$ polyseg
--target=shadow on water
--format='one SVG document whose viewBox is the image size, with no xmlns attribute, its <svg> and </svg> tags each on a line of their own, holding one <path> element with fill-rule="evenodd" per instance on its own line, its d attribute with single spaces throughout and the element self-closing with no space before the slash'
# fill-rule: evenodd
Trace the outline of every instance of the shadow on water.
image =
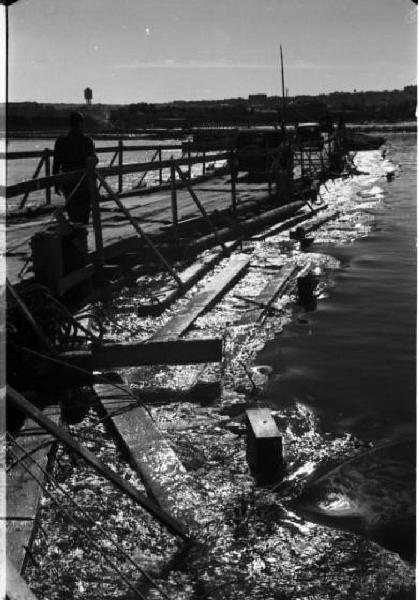
<svg viewBox="0 0 419 600">
<path fill-rule="evenodd" d="M 413 562 L 415 557 L 415 464 L 416 446 L 413 440 L 378 446 L 344 462 L 321 475 L 317 474 L 308 482 L 302 495 L 296 503 L 294 509 L 309 519 L 326 525 L 359 533 L 391 550 L 399 553 L 402 558 Z"/>
</svg>

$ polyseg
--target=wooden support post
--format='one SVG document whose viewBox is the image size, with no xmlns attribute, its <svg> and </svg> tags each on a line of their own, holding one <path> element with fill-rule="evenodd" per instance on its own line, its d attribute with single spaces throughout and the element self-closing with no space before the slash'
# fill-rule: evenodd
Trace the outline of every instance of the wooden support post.
<svg viewBox="0 0 419 600">
<path fill-rule="evenodd" d="M 101 175 L 95 172 L 95 173 L 106 190 L 114 200 L 119 208 L 130 222 L 139 236 L 144 239 L 147 245 L 151 248 L 158 258 L 175 280 L 180 287 L 183 287 L 183 283 L 176 271 L 169 263 L 161 253 L 152 241 L 132 216 L 129 211 L 124 205 L 119 198 Z"/>
<path fill-rule="evenodd" d="M 162 168 L 160 164 L 159 168 L 159 185 L 161 186 L 163 182 L 162 173 Z M 162 159 L 162 150 L 161 147 L 158 151 L 158 157 L 159 163 L 161 163 Z"/>
<path fill-rule="evenodd" d="M 305 307 L 309 308 L 316 303 L 316 299 L 314 293 L 318 283 L 318 279 L 317 278 L 312 271 L 312 265 L 310 262 L 300 273 L 297 279 L 298 302 Z"/>
<path fill-rule="evenodd" d="M 191 179 L 192 175 L 191 167 L 191 163 L 189 163 L 188 166 L 188 178 Z M 188 152 L 187 155 L 188 159 L 192 158 L 191 157 L 191 152 Z"/>
<path fill-rule="evenodd" d="M 203 151 L 203 156 L 202 171 L 202 175 L 205 176 L 206 172 L 206 153 L 207 152 Z"/>
<path fill-rule="evenodd" d="M 91 204 L 92 216 L 95 240 L 95 264 L 97 270 L 101 270 L 103 266 L 104 262 L 103 236 L 100 211 L 100 197 L 97 185 L 97 181 L 95 168 L 96 158 L 87 158 L 87 175 L 89 188 L 89 192 Z"/>
<path fill-rule="evenodd" d="M 119 138 L 118 143 L 118 164 L 119 168 L 122 169 L 123 165 L 123 140 Z M 122 193 L 123 189 L 123 175 L 122 170 L 120 170 L 119 174 L 118 175 L 118 194 Z"/>
<path fill-rule="evenodd" d="M 274 483 L 281 479 L 283 472 L 283 463 L 282 440 L 280 433 L 269 409 L 263 408 L 261 409 L 250 409 L 246 411 L 247 423 L 247 459 L 252 473 L 259 483 Z"/>
<path fill-rule="evenodd" d="M 230 166 L 231 188 L 231 194 L 233 214 L 236 214 L 237 203 L 236 192 L 236 172 L 235 155 L 233 151 L 231 151 L 230 160 Z"/>
<path fill-rule="evenodd" d="M 172 157 L 171 165 L 170 170 L 171 176 L 170 174 L 171 190 L 171 200 L 172 218 L 173 230 L 175 238 L 178 239 L 178 213 L 177 202 L 176 179 L 176 171 L 174 162 Z"/>
<path fill-rule="evenodd" d="M 86 461 L 89 465 L 103 477 L 141 506 L 146 510 L 173 533 L 186 540 L 190 539 L 185 530 L 184 525 L 170 515 L 145 496 L 124 478 L 101 462 L 92 452 L 83 446 L 77 441 L 64 429 L 58 426 L 47 417 L 30 402 L 10 386 L 7 386 L 7 399 L 13 407 L 22 412 L 27 416 L 32 419 L 62 443 L 72 452 L 76 454 Z"/>
<path fill-rule="evenodd" d="M 48 148 L 45 148 L 44 152 L 45 162 L 45 177 L 49 177 L 51 174 L 51 168 L 49 150 Z M 51 204 L 51 188 L 52 187 L 48 186 L 45 189 L 45 194 L 46 204 L 49 205 Z"/>
<path fill-rule="evenodd" d="M 214 236 L 221 247 L 226 254 L 228 253 L 227 249 L 225 245 L 221 239 L 216 228 L 209 217 L 205 209 L 194 191 L 181 170 L 176 164 L 175 167 L 181 180 L 185 186 L 188 190 L 194 201 L 198 207 L 201 213 L 207 222 L 214 235 Z"/>
</svg>

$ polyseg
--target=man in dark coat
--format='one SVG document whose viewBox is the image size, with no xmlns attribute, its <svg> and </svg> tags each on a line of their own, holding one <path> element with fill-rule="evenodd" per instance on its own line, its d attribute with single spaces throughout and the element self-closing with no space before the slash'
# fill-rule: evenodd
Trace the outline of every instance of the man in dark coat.
<svg viewBox="0 0 419 600">
<path fill-rule="evenodd" d="M 67 135 L 58 137 L 54 149 L 53 174 L 56 174 L 85 169 L 87 165 L 87 159 L 91 157 L 95 158 L 95 165 L 98 161 L 95 151 L 94 143 L 91 138 L 84 134 L 84 116 L 80 113 L 72 113 L 70 116 L 70 129 Z M 72 193 L 75 186 L 80 178 L 78 176 L 74 182 L 64 183 L 61 187 L 56 187 L 56 193 L 61 194 L 61 190 L 67 200 L 72 195 L 66 206 L 69 218 L 73 222 L 88 224 L 90 212 L 90 196 L 88 182 L 86 176 L 83 180 L 76 191 Z"/>
</svg>

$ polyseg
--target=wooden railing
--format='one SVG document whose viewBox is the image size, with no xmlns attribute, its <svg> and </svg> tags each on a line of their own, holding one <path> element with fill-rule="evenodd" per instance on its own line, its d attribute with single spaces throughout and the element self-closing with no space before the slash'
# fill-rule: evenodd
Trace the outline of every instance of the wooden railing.
<svg viewBox="0 0 419 600">
<path fill-rule="evenodd" d="M 178 207 L 177 190 L 181 187 L 187 190 L 209 226 L 216 242 L 225 250 L 224 245 L 220 239 L 217 230 L 192 186 L 191 169 L 192 165 L 203 164 L 202 174 L 205 174 L 205 165 L 210 162 L 226 161 L 226 167 L 222 172 L 230 174 L 231 206 L 232 214 L 236 214 L 237 200 L 236 187 L 239 162 L 241 158 L 249 159 L 264 154 L 268 160 L 267 165 L 268 189 L 270 196 L 272 183 L 276 185 L 277 195 L 280 189 L 281 168 L 279 161 L 281 148 L 252 151 L 242 151 L 232 150 L 217 153 L 160 160 L 161 152 L 169 146 L 154 146 L 155 152 L 152 160 L 145 162 L 123 164 L 120 153 L 121 145 L 117 147 L 109 147 L 104 150 L 113 154 L 109 166 L 100 167 L 95 164 L 95 158 L 89 158 L 85 169 L 54 175 L 39 177 L 9 186 L 0 188 L 0 194 L 8 199 L 23 195 L 27 197 L 31 192 L 50 189 L 65 184 L 73 186 L 73 191 L 66 198 L 67 204 L 83 180 L 87 180 L 91 204 L 92 218 L 95 246 L 92 254 L 93 264 L 83 270 L 82 276 L 90 276 L 92 269 L 101 273 L 105 260 L 106 253 L 104 247 L 101 202 L 114 202 L 134 228 L 137 237 L 141 238 L 141 245 L 145 244 L 169 272 L 179 287 L 183 287 L 183 282 L 171 264 L 161 253 L 152 240 L 144 231 L 137 218 L 133 218 L 123 202 L 124 195 L 120 191 L 120 180 L 124 175 L 138 173 L 146 174 L 151 171 L 169 170 L 170 174 L 168 200 L 170 204 L 172 216 L 172 228 L 174 239 L 178 239 Z M 80 282 L 79 273 L 75 279 L 71 273 L 61 285 L 64 291 L 76 281 Z M 57 209 L 53 215 L 58 221 L 62 221 L 65 207 Z M 117 176 L 119 180 L 112 182 L 112 188 L 107 179 Z M 145 146 L 135 146 L 134 148 L 143 150 Z M 25 153 L 25 157 L 32 157 L 33 153 Z M 101 188 L 105 191 L 105 196 L 100 195 Z M 187 167 L 187 171 L 182 171 L 182 167 Z M 45 156 L 41 152 L 41 160 Z M 98 153 L 103 149 L 97 148 Z"/>
<path fill-rule="evenodd" d="M 106 178 L 113 176 L 147 172 L 152 171 L 158 171 L 161 169 L 170 169 L 174 162 L 179 167 L 230 159 L 231 155 L 230 151 L 211 155 L 197 156 L 188 158 L 172 159 L 172 158 L 160 161 L 153 161 L 137 163 L 130 163 L 116 166 L 100 167 L 96 167 L 97 173 Z M 86 173 L 86 170 L 79 170 L 55 175 L 40 177 L 4 187 L 0 187 L 0 194 L 7 199 L 19 196 L 20 195 L 53 187 L 68 183 L 74 182 L 80 178 L 82 174 Z"/>
<path fill-rule="evenodd" d="M 163 151 L 182 150 L 182 144 L 166 144 L 168 145 L 144 144 L 141 145 L 124 143 L 123 140 L 119 140 L 117 145 L 111 146 L 97 146 L 96 151 L 97 155 L 106 154 L 113 154 L 109 166 L 112 167 L 116 161 L 118 170 L 118 193 L 123 192 L 123 176 L 124 158 L 126 153 L 154 151 L 155 153 L 152 163 L 157 158 L 160 162 L 162 159 Z M 0 159 L 9 161 L 20 160 L 28 160 L 36 158 L 40 159 L 32 176 L 33 180 L 45 179 L 51 175 L 51 163 L 53 156 L 53 150 L 47 147 L 43 150 L 36 151 L 19 151 L 0 153 Z M 42 187 L 29 188 L 25 191 L 19 205 L 19 209 L 23 209 L 32 191 L 45 190 L 45 204 L 51 205 L 51 186 L 47 185 L 46 187 Z M 162 185 L 162 171 L 160 168 L 159 175 L 159 184 Z M 43 168 L 43 176 L 39 177 L 42 171 Z M 7 195 L 7 197 L 15 197 Z"/>
</svg>

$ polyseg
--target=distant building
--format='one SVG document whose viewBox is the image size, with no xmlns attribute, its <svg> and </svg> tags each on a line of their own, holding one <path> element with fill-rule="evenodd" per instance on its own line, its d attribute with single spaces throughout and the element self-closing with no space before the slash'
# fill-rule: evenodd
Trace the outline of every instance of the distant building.
<svg viewBox="0 0 419 600">
<path fill-rule="evenodd" d="M 267 102 L 267 94 L 261 93 L 257 93 L 259 94 L 250 94 L 248 97 L 248 101 L 251 106 L 262 106 L 266 104 Z"/>
<path fill-rule="evenodd" d="M 91 88 L 87 87 L 84 91 L 84 97 L 87 105 L 91 105 L 93 96 L 93 93 Z"/>
</svg>

